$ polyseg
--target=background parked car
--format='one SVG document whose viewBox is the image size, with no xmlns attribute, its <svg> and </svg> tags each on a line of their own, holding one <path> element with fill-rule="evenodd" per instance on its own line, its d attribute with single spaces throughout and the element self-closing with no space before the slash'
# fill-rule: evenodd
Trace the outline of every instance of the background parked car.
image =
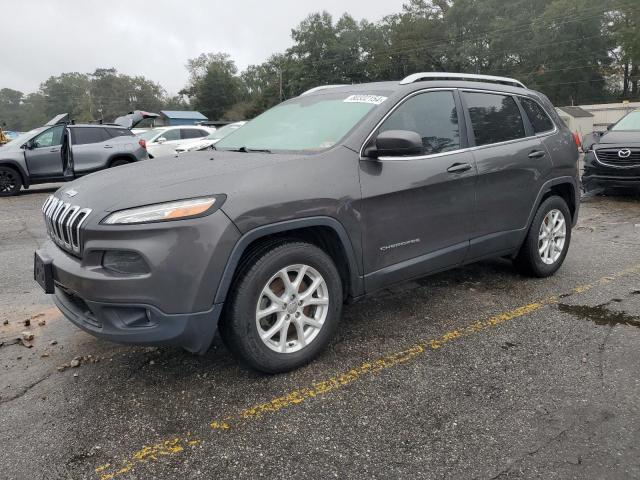
<svg viewBox="0 0 640 480">
<path fill-rule="evenodd" d="M 30 131 L 0 147 L 0 196 L 16 195 L 22 187 L 28 188 L 32 184 L 65 181 L 99 170 L 149 158 L 143 143 L 128 128 L 113 124 L 70 124 L 68 114 L 62 114 L 57 116 L 44 126 Z"/>
<path fill-rule="evenodd" d="M 627 115 L 601 135 L 591 135 L 583 145 L 586 152 L 584 170 L 582 181 L 585 191 L 598 191 L 608 187 L 615 187 L 640 189 L 640 110 L 635 110 Z"/>
<path fill-rule="evenodd" d="M 194 151 L 205 150 L 212 147 L 217 142 L 242 126 L 248 122 L 244 121 L 241 121 L 239 122 L 235 122 L 219 128 L 205 138 L 193 141 L 183 143 L 175 149 L 175 153 L 181 153 L 189 151 Z"/>
<path fill-rule="evenodd" d="M 153 158 L 165 155 L 172 155 L 177 147 L 188 141 L 204 138 L 213 132 L 211 128 L 199 126 L 186 126 L 159 127 L 151 129 L 138 135 L 140 139 L 144 140 L 150 158 Z"/>
</svg>

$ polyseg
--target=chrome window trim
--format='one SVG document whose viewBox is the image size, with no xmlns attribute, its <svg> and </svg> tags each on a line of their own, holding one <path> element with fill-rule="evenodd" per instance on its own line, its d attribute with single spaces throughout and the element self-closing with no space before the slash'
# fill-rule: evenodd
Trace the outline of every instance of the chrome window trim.
<svg viewBox="0 0 640 480">
<path fill-rule="evenodd" d="M 593 149 L 594 156 L 597 162 L 602 165 L 610 168 L 625 169 L 636 169 L 640 167 L 640 162 L 634 165 L 616 165 L 604 162 L 605 161 L 600 160 L 597 154 L 597 149 Z M 616 149 L 618 147 L 604 147 L 603 150 L 606 148 L 612 149 Z M 623 147 L 619 148 L 617 149 L 619 150 L 623 148 Z"/>
<path fill-rule="evenodd" d="M 434 87 L 415 91 L 404 97 L 378 122 L 368 135 L 362 145 L 359 151 L 359 160 L 371 160 L 370 158 L 363 155 L 364 149 L 376 131 L 389 116 L 406 101 L 416 95 L 436 91 L 453 91 L 497 94 L 509 96 L 516 96 L 531 99 L 537 103 L 547 113 L 545 109 L 534 99 L 527 95 L 487 89 L 475 89 L 452 87 Z M 421 160 L 440 157 L 454 154 L 467 152 L 529 140 L 535 137 L 540 138 L 556 134 L 559 130 L 554 120 L 547 114 L 554 126 L 553 130 L 516 139 L 510 140 L 478 146 L 468 147 L 450 151 L 418 156 L 389 156 L 379 157 L 375 160 L 384 161 Z"/>
</svg>

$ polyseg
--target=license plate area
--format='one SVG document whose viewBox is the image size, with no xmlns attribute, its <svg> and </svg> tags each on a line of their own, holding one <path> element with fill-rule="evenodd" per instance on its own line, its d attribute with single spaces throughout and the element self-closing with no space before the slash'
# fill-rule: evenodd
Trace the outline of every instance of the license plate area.
<svg viewBox="0 0 640 480">
<path fill-rule="evenodd" d="M 53 294 L 55 291 L 53 273 L 53 264 L 52 259 L 39 251 L 34 252 L 34 279 L 43 289 L 48 294 Z"/>
</svg>

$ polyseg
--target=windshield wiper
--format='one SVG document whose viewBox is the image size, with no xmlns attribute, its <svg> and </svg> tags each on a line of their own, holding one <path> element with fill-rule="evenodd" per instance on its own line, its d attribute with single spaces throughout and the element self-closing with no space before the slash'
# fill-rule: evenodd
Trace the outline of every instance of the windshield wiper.
<svg viewBox="0 0 640 480">
<path fill-rule="evenodd" d="M 266 149 L 253 149 L 243 146 L 236 149 L 231 149 L 227 151 L 229 151 L 247 153 L 272 153 L 270 150 Z"/>
</svg>

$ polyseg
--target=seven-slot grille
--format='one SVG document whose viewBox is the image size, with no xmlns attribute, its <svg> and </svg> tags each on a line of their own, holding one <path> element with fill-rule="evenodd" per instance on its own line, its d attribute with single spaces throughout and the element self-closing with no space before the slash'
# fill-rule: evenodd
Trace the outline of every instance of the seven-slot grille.
<svg viewBox="0 0 640 480">
<path fill-rule="evenodd" d="M 52 240 L 61 247 L 74 253 L 78 254 L 81 252 L 80 237 L 80 228 L 92 210 L 67 203 L 52 195 L 47 198 L 42 208 L 48 233 Z"/>
<path fill-rule="evenodd" d="M 640 148 L 602 148 L 594 150 L 594 152 L 597 160 L 601 163 L 605 165 L 617 167 L 640 167 Z"/>
</svg>

